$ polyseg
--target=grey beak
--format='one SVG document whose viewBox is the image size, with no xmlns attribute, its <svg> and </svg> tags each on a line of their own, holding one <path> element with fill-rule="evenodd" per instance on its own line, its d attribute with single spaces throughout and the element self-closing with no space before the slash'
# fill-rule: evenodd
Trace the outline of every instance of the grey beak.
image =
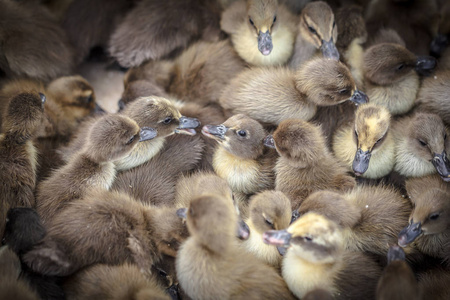
<svg viewBox="0 0 450 300">
<path fill-rule="evenodd" d="M 366 172 L 369 166 L 370 159 L 372 154 L 368 151 L 363 152 L 360 148 L 356 151 L 355 157 L 353 163 L 352 168 L 354 172 L 357 176 L 360 176 Z"/>
<path fill-rule="evenodd" d="M 413 224 L 411 220 L 411 223 L 400 232 L 398 238 L 398 245 L 402 247 L 405 247 L 412 242 L 421 234 L 422 234 L 421 224 L 420 222 L 414 223 Z"/>
<path fill-rule="evenodd" d="M 46 97 L 43 93 L 39 93 L 40 98 L 42 102 L 43 105 L 46 101 Z"/>
<path fill-rule="evenodd" d="M 446 152 L 445 150 L 440 154 L 436 154 L 435 152 L 435 155 L 432 160 L 432 163 L 441 177 L 444 181 L 449 182 L 450 180 L 450 168 L 449 161 L 448 161 Z"/>
<path fill-rule="evenodd" d="M 248 239 L 250 234 L 250 230 L 248 226 L 243 220 L 239 218 L 238 225 L 237 235 L 239 239 L 243 240 L 247 240 Z"/>
<path fill-rule="evenodd" d="M 225 135 L 228 130 L 228 129 L 225 125 L 221 124 L 222 125 L 207 125 L 203 126 L 202 131 L 203 134 L 207 135 L 211 135 L 219 138 L 223 140 L 225 139 Z"/>
<path fill-rule="evenodd" d="M 428 76 L 433 72 L 437 65 L 437 61 L 434 57 L 430 56 L 419 56 L 416 62 L 415 69 L 417 73 L 424 76 Z"/>
<path fill-rule="evenodd" d="M 265 56 L 269 55 L 271 52 L 273 48 L 272 39 L 269 30 L 268 30 L 264 33 L 260 31 L 259 32 L 257 40 L 258 40 L 258 48 L 261 53 Z"/>
<path fill-rule="evenodd" d="M 263 141 L 263 144 L 267 147 L 271 148 L 276 149 L 275 143 L 272 135 L 269 135 L 265 137 Z"/>
<path fill-rule="evenodd" d="M 389 248 L 387 256 L 388 260 L 388 263 L 390 263 L 393 261 L 397 260 L 404 261 L 405 259 L 405 253 L 403 249 L 397 245 L 393 245 Z"/>
<path fill-rule="evenodd" d="M 339 61 L 340 55 L 334 43 L 332 38 L 328 41 L 323 41 L 322 39 L 322 44 L 321 49 L 324 57 L 330 59 L 334 60 Z"/>
<path fill-rule="evenodd" d="M 154 138 L 157 136 L 157 130 L 153 128 L 147 127 L 142 127 L 140 130 L 140 137 L 139 142 L 141 142 L 153 139 Z"/>
<path fill-rule="evenodd" d="M 263 239 L 264 243 L 271 245 L 286 247 L 289 246 L 291 238 L 291 234 L 285 230 L 269 230 L 271 231 L 266 231 L 263 235 Z"/>
<path fill-rule="evenodd" d="M 363 92 L 358 90 L 355 90 L 355 91 L 352 95 L 349 100 L 353 102 L 357 105 L 367 103 L 369 100 L 368 96 Z"/>
<path fill-rule="evenodd" d="M 186 219 L 187 217 L 187 208 L 181 208 L 176 211 L 177 216 L 183 219 Z"/>
<path fill-rule="evenodd" d="M 200 121 L 196 118 L 192 118 L 183 116 L 179 118 L 179 129 L 192 129 L 196 128 L 200 126 Z"/>
</svg>

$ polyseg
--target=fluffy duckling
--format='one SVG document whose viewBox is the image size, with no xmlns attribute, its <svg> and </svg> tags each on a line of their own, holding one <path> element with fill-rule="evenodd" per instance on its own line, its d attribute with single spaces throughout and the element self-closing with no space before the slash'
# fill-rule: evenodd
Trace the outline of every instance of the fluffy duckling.
<svg viewBox="0 0 450 300">
<path fill-rule="evenodd" d="M 65 33 L 58 25 L 49 12 L 38 3 L 32 3 L 28 1 L 19 1 L 1 0 L 0 5 L 2 9 L 0 13 L 0 43 L 2 47 L 0 51 L 0 70 L 4 72 L 8 77 L 19 76 L 29 77 L 47 81 L 60 76 L 70 74 L 73 66 L 73 52 L 66 37 Z M 27 23 L 22 21 L 27 19 Z"/>
<path fill-rule="evenodd" d="M 303 201 L 298 210 L 298 214 L 303 214 L 311 211 L 323 215 L 339 224 L 343 229 L 343 233 L 345 237 L 346 247 L 353 251 L 361 251 L 373 253 L 384 256 L 388 250 L 389 246 L 396 243 L 398 233 L 403 227 L 411 211 L 411 205 L 408 199 L 403 198 L 399 193 L 391 188 L 380 186 L 359 186 L 351 191 L 339 194 L 331 191 L 320 191 L 313 194 Z"/>
<path fill-rule="evenodd" d="M 222 14 L 220 25 L 223 31 L 230 35 L 234 47 L 241 58 L 251 65 L 256 66 L 277 66 L 285 64 L 291 56 L 294 48 L 295 32 L 296 23 L 295 18 L 284 5 L 279 4 L 277 0 L 239 0 L 231 4 Z"/>
<path fill-rule="evenodd" d="M 109 53 L 124 67 L 131 67 L 138 66 L 147 60 L 157 60 L 172 54 L 176 51 L 186 48 L 191 41 L 201 38 L 211 41 L 217 41 L 220 37 L 219 19 L 220 7 L 217 1 L 199 0 L 179 1 L 145 0 L 137 3 L 135 7 L 131 10 L 117 27 L 111 37 L 109 43 Z M 130 31 L 135 33 L 130 35 Z"/>
<path fill-rule="evenodd" d="M 131 299 L 142 300 L 146 299 L 163 300 L 170 300 L 169 295 L 165 293 L 152 277 L 146 277 L 142 274 L 137 266 L 126 263 L 122 265 L 113 266 L 102 264 L 97 264 L 91 267 L 82 270 L 71 277 L 68 280 L 64 285 L 68 300 L 85 299 L 94 299 L 105 300 L 109 299 L 114 300 L 124 300 Z"/>
<path fill-rule="evenodd" d="M 389 132 L 390 124 L 390 112 L 384 107 L 369 103 L 361 106 L 357 109 L 354 124 L 349 124 L 338 130 L 333 138 L 333 151 L 337 158 L 346 164 L 349 170 L 353 170 L 355 174 L 366 178 L 377 179 L 388 175 L 394 167 L 395 161 L 395 143 L 393 135 Z"/>
<path fill-rule="evenodd" d="M 7 212 L 11 208 L 19 206 L 31 207 L 35 205 L 35 200 L 34 193 L 36 182 L 36 176 L 37 154 L 32 138 L 38 129 L 43 118 L 44 114 L 44 103 L 46 98 L 43 94 L 31 93 L 22 93 L 11 98 L 4 112 L 2 127 L 3 131 L 0 136 L 0 237 L 3 236 Z"/>
<path fill-rule="evenodd" d="M 153 128 L 144 127 L 140 129 L 136 122 L 124 116 L 118 115 L 108 115 L 95 122 L 93 126 L 89 129 L 87 140 L 82 150 L 75 154 L 68 164 L 59 169 L 55 170 L 49 178 L 41 183 L 38 187 L 37 194 L 37 210 L 46 224 L 58 211 L 69 204 L 72 200 L 82 197 L 88 189 L 93 188 L 109 189 L 113 182 L 116 172 L 114 162 L 130 154 L 132 150 L 136 147 L 138 143 L 154 138 L 157 133 Z"/>
<path fill-rule="evenodd" d="M 356 182 L 351 176 L 347 175 L 344 167 L 340 165 L 326 147 L 324 138 L 320 130 L 320 127 L 301 120 L 285 120 L 278 127 L 272 136 L 268 136 L 265 140 L 265 144 L 270 147 L 275 147 L 280 156 L 275 167 L 276 178 L 275 183 L 276 190 L 283 192 L 290 200 L 292 209 L 297 209 L 303 200 L 310 194 L 316 191 L 327 189 L 342 191 L 350 190 L 355 186 Z"/>
<path fill-rule="evenodd" d="M 376 294 L 376 300 L 388 300 L 399 299 L 403 300 L 412 299 L 417 300 L 422 299 L 419 287 L 416 279 L 412 270 L 405 261 L 405 253 L 399 246 L 395 245 L 390 247 L 387 256 L 388 264 L 385 268 L 381 277 L 378 282 Z"/>
<path fill-rule="evenodd" d="M 444 300 L 450 298 L 450 292 L 448 288 L 450 283 L 450 273 L 448 269 L 442 268 L 433 269 L 423 273 L 418 274 L 419 286 L 422 291 L 422 295 L 426 295 L 429 299 Z"/>
<path fill-rule="evenodd" d="M 269 266 L 261 263 L 253 256 L 241 251 L 235 238 L 235 233 L 237 229 L 237 216 L 234 208 L 227 199 L 219 195 L 203 195 L 192 200 L 187 211 L 187 227 L 191 235 L 181 246 L 177 256 L 176 263 L 177 275 L 180 285 L 187 295 L 193 299 L 273 299 L 277 298 L 288 299 L 293 299 L 282 278 Z"/>
<path fill-rule="evenodd" d="M 263 233 L 269 230 L 280 230 L 289 227 L 291 220 L 292 213 L 290 200 L 280 191 L 265 191 L 255 195 L 250 199 L 249 216 L 245 221 L 249 228 L 250 232 L 249 238 L 242 243 L 242 245 L 246 251 L 253 254 L 262 261 L 276 268 L 280 268 L 282 257 L 276 247 L 271 246 L 264 243 L 262 237 Z"/>
<path fill-rule="evenodd" d="M 74 201 L 56 215 L 47 229 L 47 235 L 44 240 L 23 256 L 23 261 L 36 272 L 48 275 L 66 276 L 84 267 L 97 263 L 113 265 L 119 265 L 127 262 L 136 264 L 143 273 L 150 273 L 152 265 L 160 260 L 162 254 L 175 257 L 180 244 L 187 236 L 186 227 L 181 219 L 177 217 L 175 208 L 158 208 L 144 205 L 125 194 L 116 192 L 100 190 L 90 190 L 83 198 Z"/>
<path fill-rule="evenodd" d="M 315 114 L 318 106 L 333 106 L 348 100 L 358 104 L 368 102 L 365 94 L 358 90 L 349 70 L 346 66 L 337 61 L 319 58 L 306 62 L 297 72 L 284 68 L 257 68 L 244 71 L 231 80 L 230 84 L 225 88 L 219 100 L 222 107 L 234 114 L 245 114 L 262 123 L 278 125 L 282 120 L 292 118 L 310 120 Z"/>
<path fill-rule="evenodd" d="M 406 181 L 406 189 L 413 204 L 413 210 L 409 218 L 409 224 L 398 234 L 398 244 L 403 247 L 412 243 L 413 247 L 428 255 L 442 259 L 448 264 L 450 256 L 450 224 L 448 216 L 450 209 L 450 204 L 448 200 L 450 196 L 450 187 L 448 183 L 444 182 L 436 175 L 431 175 L 420 178 L 411 178 Z"/>
<path fill-rule="evenodd" d="M 323 216 L 313 213 L 307 213 L 290 225 L 287 230 L 273 230 L 266 232 L 263 236 L 265 242 L 273 245 L 289 247 L 283 260 L 282 269 L 283 278 L 294 295 L 301 299 L 309 292 L 315 289 L 320 288 L 330 292 L 337 299 L 373 299 L 375 295 L 375 288 L 381 272 L 376 262 L 360 252 L 352 252 L 344 250 L 344 238 L 340 227 L 334 222 Z"/>
<path fill-rule="evenodd" d="M 394 168 L 399 174 L 408 177 L 419 177 L 433 174 L 437 172 L 445 182 L 450 180 L 450 164 L 448 160 L 447 150 L 447 131 L 441 119 L 437 115 L 426 113 L 417 113 L 411 117 L 406 117 L 401 119 L 394 123 L 393 130 L 394 136 L 396 140 L 396 162 Z"/>
<path fill-rule="evenodd" d="M 335 44 L 337 42 L 338 34 L 338 30 L 336 26 L 335 17 L 331 8 L 326 2 L 323 1 L 309 2 L 302 10 L 298 26 L 298 33 L 295 42 L 294 52 L 289 62 L 289 67 L 295 70 L 299 68 L 303 63 L 319 53 L 319 51 L 322 53 L 324 58 L 338 60 L 340 56 Z"/>
<path fill-rule="evenodd" d="M 409 111 L 413 107 L 419 88 L 419 77 L 415 70 L 418 72 L 428 72 L 433 70 L 436 65 L 436 60 L 431 57 L 418 57 L 401 45 L 392 43 L 381 43 L 372 46 L 365 51 L 363 59 L 363 68 L 366 92 L 371 102 L 388 108 L 389 112 L 393 115 L 403 114 Z"/>
</svg>

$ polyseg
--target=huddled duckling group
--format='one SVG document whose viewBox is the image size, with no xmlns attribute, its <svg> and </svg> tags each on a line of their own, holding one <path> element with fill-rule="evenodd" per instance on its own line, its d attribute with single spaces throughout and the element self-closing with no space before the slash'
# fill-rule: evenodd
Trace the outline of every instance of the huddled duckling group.
<svg viewBox="0 0 450 300">
<path fill-rule="evenodd" d="M 446 299 L 450 299 L 450 137 L 450 8 L 446 0 L 110 0 L 0 0 L 0 269 L 0 299 Z M 83 66 L 99 67 L 99 63 L 123 77 L 122 95 L 99 102 L 96 83 L 84 79 Z M 115 111 L 101 108 L 113 104 Z"/>
</svg>

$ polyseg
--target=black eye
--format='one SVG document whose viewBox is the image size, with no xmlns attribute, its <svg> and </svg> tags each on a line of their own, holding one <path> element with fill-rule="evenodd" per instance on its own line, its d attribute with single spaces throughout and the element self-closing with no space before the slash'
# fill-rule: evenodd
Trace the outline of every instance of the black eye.
<svg viewBox="0 0 450 300">
<path fill-rule="evenodd" d="M 444 140 L 446 140 L 447 136 L 446 132 L 444 135 Z"/>
<path fill-rule="evenodd" d="M 377 140 L 375 144 L 377 144 L 383 139 L 381 138 Z"/>
<path fill-rule="evenodd" d="M 406 66 L 403 64 L 399 64 L 401 65 L 397 66 L 397 70 L 401 70 Z"/>
<path fill-rule="evenodd" d="M 313 27 L 309 26 L 308 27 L 309 31 L 314 34 L 316 34 L 317 33 L 315 29 Z"/>
<path fill-rule="evenodd" d="M 132 137 L 126 142 L 126 145 L 128 145 L 132 143 L 136 137 L 136 135 Z"/>
<path fill-rule="evenodd" d="M 356 130 L 355 129 L 354 133 L 356 137 L 357 138 L 358 138 L 358 134 Z"/>
<path fill-rule="evenodd" d="M 427 146 L 427 143 L 423 142 L 425 141 L 419 140 L 419 142 L 422 146 L 426 147 L 424 146 Z"/>
<path fill-rule="evenodd" d="M 342 94 L 346 94 L 350 91 L 347 89 L 342 89 L 337 92 L 342 95 Z"/>
<path fill-rule="evenodd" d="M 277 19 L 277 16 L 274 16 L 273 23 L 275 23 Z"/>
<path fill-rule="evenodd" d="M 266 224 L 267 224 L 272 227 L 273 227 L 273 222 L 269 221 L 270 220 L 265 219 Z"/>
<path fill-rule="evenodd" d="M 334 28 L 336 25 L 335 21 L 333 21 L 333 23 L 332 27 Z"/>
<path fill-rule="evenodd" d="M 254 24 L 253 20 L 249 17 L 249 21 L 252 26 L 254 26 Z"/>
<path fill-rule="evenodd" d="M 172 117 L 168 117 L 164 119 L 163 122 L 164 124 L 168 124 L 172 122 L 173 118 L 172 120 Z"/>
<path fill-rule="evenodd" d="M 433 213 L 435 214 L 431 214 L 429 218 L 430 220 L 434 220 L 438 219 L 440 215 L 438 214 L 440 213 Z"/>
<path fill-rule="evenodd" d="M 239 136 L 244 137 L 247 135 L 246 131 L 242 130 L 239 130 L 237 133 Z"/>
<path fill-rule="evenodd" d="M 313 239 L 311 237 L 305 236 L 304 239 L 309 242 L 311 242 Z"/>
</svg>

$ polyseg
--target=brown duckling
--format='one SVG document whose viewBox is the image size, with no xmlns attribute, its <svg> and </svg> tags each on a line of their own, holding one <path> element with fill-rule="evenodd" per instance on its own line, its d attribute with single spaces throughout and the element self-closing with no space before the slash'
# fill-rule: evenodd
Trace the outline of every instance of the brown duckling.
<svg viewBox="0 0 450 300">
<path fill-rule="evenodd" d="M 402 118 L 394 123 L 393 130 L 396 146 L 396 162 L 394 168 L 399 174 L 408 177 L 419 177 L 428 175 L 438 173 L 444 181 L 450 181 L 450 164 L 448 160 L 447 149 L 447 130 L 439 116 L 427 113 L 416 113 L 414 116 Z"/>
<path fill-rule="evenodd" d="M 264 241 L 269 244 L 288 247 L 282 265 L 282 275 L 289 288 L 297 297 L 302 299 L 310 291 L 320 288 L 332 293 L 336 299 L 373 299 L 375 295 L 375 288 L 381 272 L 380 268 L 374 260 L 360 252 L 346 251 L 344 245 L 344 237 L 341 229 L 337 224 L 324 216 L 313 213 L 307 213 L 291 224 L 287 230 L 269 231 L 263 234 Z"/>
<path fill-rule="evenodd" d="M 220 11 L 220 6 L 217 1 L 199 0 L 180 1 L 176 0 L 165 1 L 159 0 L 145 0 L 137 3 L 135 7 L 131 9 L 124 19 L 113 32 L 109 42 L 109 53 L 124 67 L 133 67 L 138 66 L 147 60 L 157 60 L 166 57 L 176 51 L 186 48 L 190 42 L 200 38 L 211 41 L 217 41 L 220 37 L 219 19 Z"/>
<path fill-rule="evenodd" d="M 276 247 L 264 243 L 262 237 L 263 233 L 269 230 L 281 230 L 289 227 L 291 220 L 292 213 L 290 200 L 280 191 L 265 191 L 255 195 L 250 199 L 249 216 L 245 221 L 249 228 L 250 232 L 249 238 L 242 243 L 242 245 L 247 252 L 251 253 L 264 262 L 276 268 L 280 268 L 282 257 Z"/>
<path fill-rule="evenodd" d="M 289 63 L 289 67 L 295 70 L 299 68 L 304 62 L 321 52 L 324 58 L 336 60 L 338 61 L 340 56 L 335 44 L 337 42 L 338 34 L 338 30 L 336 26 L 335 17 L 331 8 L 326 2 L 322 1 L 309 2 L 304 8 L 303 8 L 299 18 L 298 29 L 298 33 L 296 37 L 294 51 Z"/>
<path fill-rule="evenodd" d="M 396 299 L 403 300 L 413 299 L 416 300 L 422 299 L 419 287 L 417 281 L 411 268 L 405 261 L 405 252 L 397 245 L 395 245 L 390 247 L 387 254 L 388 264 L 385 268 L 381 277 L 378 282 L 376 294 L 376 300 L 394 300 Z"/>
<path fill-rule="evenodd" d="M 156 137 L 156 130 L 152 128 L 146 127 L 140 129 L 136 122 L 127 117 L 115 114 L 104 116 L 95 122 L 89 131 L 86 143 L 82 149 L 74 155 L 66 165 L 54 171 L 50 177 L 39 185 L 37 191 L 37 210 L 46 224 L 57 212 L 74 200 L 83 196 L 87 190 L 94 188 L 104 189 L 108 190 L 112 184 L 116 174 L 114 162 L 130 154 L 133 149 L 138 145 L 136 144 Z"/>
<path fill-rule="evenodd" d="M 3 236 L 7 212 L 11 208 L 19 206 L 31 207 L 35 205 L 35 200 L 34 193 L 36 182 L 37 152 L 32 139 L 39 127 L 44 115 L 44 103 L 46 98 L 43 94 L 31 93 L 21 93 L 11 98 L 4 112 L 3 118 L 2 131 L 0 137 L 0 237 Z"/>
<path fill-rule="evenodd" d="M 277 125 L 283 120 L 291 118 L 309 120 L 315 115 L 317 106 L 331 106 L 350 100 L 358 104 L 368 102 L 365 94 L 358 90 L 349 70 L 346 66 L 337 61 L 318 58 L 307 62 L 296 72 L 287 68 L 257 68 L 244 71 L 231 80 L 230 84 L 225 88 L 219 100 L 223 108 L 234 114 L 245 114 L 261 123 Z"/>
<path fill-rule="evenodd" d="M 231 4 L 222 14 L 220 25 L 223 31 L 230 35 L 234 47 L 241 58 L 251 65 L 256 66 L 277 66 L 285 64 L 291 56 L 293 51 L 296 27 L 295 17 L 284 5 L 279 4 L 277 0 L 238 0 Z"/>
<path fill-rule="evenodd" d="M 47 235 L 44 240 L 23 256 L 24 262 L 37 272 L 48 275 L 66 276 L 86 266 L 96 263 L 102 263 L 112 265 L 119 265 L 127 262 L 136 264 L 143 273 L 150 273 L 152 265 L 160 260 L 162 254 L 175 257 L 180 243 L 187 237 L 187 231 L 183 221 L 176 216 L 176 209 L 163 207 L 158 208 L 142 204 L 125 194 L 98 189 L 93 189 L 86 193 L 85 197 L 74 201 L 59 212 L 47 227 Z"/>
<path fill-rule="evenodd" d="M 227 199 L 219 195 L 205 195 L 192 199 L 187 212 L 187 226 L 191 236 L 182 244 L 178 253 L 176 262 L 177 276 L 181 286 L 188 296 L 195 299 L 293 299 L 282 278 L 277 274 L 275 270 L 259 261 L 251 255 L 241 251 L 235 238 L 235 233 L 237 229 L 237 216 L 234 208 Z"/>
<path fill-rule="evenodd" d="M 276 190 L 283 192 L 290 200 L 292 209 L 297 209 L 304 199 L 310 194 L 316 191 L 327 189 L 339 191 L 344 191 L 352 189 L 356 184 L 355 180 L 351 176 L 347 175 L 346 171 L 327 149 L 324 138 L 321 132 L 320 127 L 301 120 L 285 120 L 278 127 L 273 134 L 265 139 L 265 144 L 270 147 L 275 147 L 280 156 L 275 167 L 276 178 L 275 183 Z"/>
<path fill-rule="evenodd" d="M 372 46 L 365 51 L 363 59 L 363 68 L 366 92 L 371 102 L 388 108 L 389 112 L 393 115 L 403 114 L 407 112 L 413 107 L 419 88 L 419 77 L 416 71 L 423 73 L 430 72 L 436 67 L 436 60 L 432 57 L 418 57 L 401 45 L 392 43 L 380 43 Z"/>
<path fill-rule="evenodd" d="M 450 286 L 450 270 L 443 268 L 439 268 L 437 269 L 433 269 L 426 272 L 420 273 L 418 275 L 419 286 L 422 291 L 422 295 L 427 295 L 425 296 L 429 299 L 444 300 L 449 299 L 450 295 L 449 284 Z"/>
<path fill-rule="evenodd" d="M 395 141 L 390 129 L 390 112 L 384 107 L 369 103 L 360 106 L 357 110 L 354 124 L 349 124 L 339 129 L 333 138 L 333 151 L 337 158 L 346 164 L 349 170 L 351 170 L 358 176 L 374 179 L 380 178 L 389 174 L 394 167 L 395 161 Z"/>
<path fill-rule="evenodd" d="M 102 264 L 97 264 L 86 269 L 84 269 L 70 277 L 64 285 L 68 300 L 84 299 L 115 300 L 124 300 L 131 299 L 142 300 L 146 299 L 163 300 L 170 300 L 171 298 L 162 289 L 153 278 L 144 276 L 137 266 L 127 263 L 121 265 L 113 266 Z"/>
</svg>

